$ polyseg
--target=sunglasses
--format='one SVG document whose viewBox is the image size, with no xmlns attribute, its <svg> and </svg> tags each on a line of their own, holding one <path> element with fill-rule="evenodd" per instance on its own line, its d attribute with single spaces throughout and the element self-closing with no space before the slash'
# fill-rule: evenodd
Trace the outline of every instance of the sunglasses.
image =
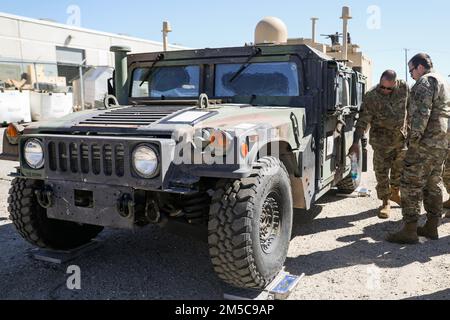
<svg viewBox="0 0 450 320">
<path fill-rule="evenodd" d="M 394 87 L 388 87 L 380 86 L 380 89 L 389 91 L 393 91 L 394 89 Z"/>
<path fill-rule="evenodd" d="M 412 76 L 413 71 L 417 68 L 413 67 L 415 68 L 410 69 L 409 72 Z"/>
</svg>

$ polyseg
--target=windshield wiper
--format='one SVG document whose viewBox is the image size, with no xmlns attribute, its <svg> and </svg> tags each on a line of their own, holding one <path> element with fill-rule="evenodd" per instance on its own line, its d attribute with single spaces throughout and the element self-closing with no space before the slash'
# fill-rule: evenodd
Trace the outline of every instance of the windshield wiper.
<svg viewBox="0 0 450 320">
<path fill-rule="evenodd" d="M 143 84 L 150 79 L 150 78 L 153 74 L 154 73 L 156 64 L 164 59 L 164 54 L 159 54 L 156 59 L 148 70 L 143 78 L 144 80 L 140 83 L 139 87 L 142 87 Z"/>
<path fill-rule="evenodd" d="M 232 77 L 229 81 L 231 83 L 240 75 L 251 65 L 250 61 L 255 57 L 259 55 L 262 51 L 261 48 L 256 48 L 255 52 L 249 56 L 248 60 L 243 64 L 240 68 Z"/>
</svg>

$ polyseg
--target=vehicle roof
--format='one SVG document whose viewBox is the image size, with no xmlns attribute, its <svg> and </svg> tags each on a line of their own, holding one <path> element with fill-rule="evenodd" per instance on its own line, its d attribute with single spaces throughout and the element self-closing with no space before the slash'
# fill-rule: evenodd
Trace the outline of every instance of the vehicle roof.
<svg viewBox="0 0 450 320">
<path fill-rule="evenodd" d="M 129 66 L 137 62 L 155 61 L 160 54 L 164 55 L 164 60 L 175 60 L 198 59 L 214 59 L 230 57 L 246 57 L 252 54 L 256 48 L 260 48 L 262 52 L 261 56 L 270 55 L 279 55 L 296 54 L 303 58 L 314 58 L 327 61 L 333 61 L 333 58 L 307 45 L 301 44 L 296 45 L 262 45 L 238 47 L 214 48 L 210 48 L 189 50 L 158 52 L 135 54 L 130 54 L 128 57 L 128 62 Z"/>
</svg>

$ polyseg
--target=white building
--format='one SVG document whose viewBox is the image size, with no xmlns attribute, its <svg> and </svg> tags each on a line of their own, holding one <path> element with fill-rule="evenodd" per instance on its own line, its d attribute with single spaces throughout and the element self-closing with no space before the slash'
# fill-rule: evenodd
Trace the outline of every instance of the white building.
<svg viewBox="0 0 450 320">
<path fill-rule="evenodd" d="M 7 14 L 0 12 L 0 60 L 7 60 L 52 63 L 79 63 L 81 58 L 86 59 L 86 64 L 96 66 L 113 66 L 113 57 L 109 50 L 111 46 L 124 45 L 131 47 L 133 53 L 162 51 L 163 45 L 159 42 L 81 28 L 58 23 L 28 18 Z M 179 50 L 185 48 L 169 44 L 169 50 Z"/>
<path fill-rule="evenodd" d="M 18 82 L 26 80 L 28 88 L 37 88 L 36 83 L 45 84 L 54 84 L 58 86 L 72 86 L 74 80 L 78 79 L 80 74 L 80 65 L 84 65 L 83 72 L 87 71 L 87 66 L 114 66 L 114 57 L 110 50 L 111 46 L 129 46 L 133 53 L 154 52 L 163 51 L 163 44 L 159 42 L 81 28 L 63 24 L 11 15 L 0 12 L 0 83 L 5 82 L 11 84 L 11 80 Z M 185 47 L 169 45 L 167 50 L 181 50 Z"/>
<path fill-rule="evenodd" d="M 132 53 L 155 52 L 163 51 L 163 43 L 159 42 L 87 29 L 44 20 L 31 19 L 0 12 L 0 88 L 18 88 L 26 90 L 54 90 L 49 88 L 69 88 L 73 89 L 74 106 L 93 105 L 94 101 L 85 101 L 91 96 L 100 96 L 107 92 L 107 84 L 102 75 L 101 91 L 91 92 L 93 88 L 80 85 L 80 74 L 83 74 L 83 80 L 94 72 L 93 67 L 112 67 L 97 69 L 108 73 L 111 78 L 114 62 L 114 55 L 110 51 L 111 46 L 129 46 Z M 181 50 L 186 48 L 174 45 L 168 45 L 168 50 Z"/>
</svg>

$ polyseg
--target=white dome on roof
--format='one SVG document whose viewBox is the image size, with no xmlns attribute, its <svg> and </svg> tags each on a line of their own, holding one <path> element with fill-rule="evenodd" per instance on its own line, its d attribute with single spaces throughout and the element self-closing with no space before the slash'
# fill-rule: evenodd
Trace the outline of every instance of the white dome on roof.
<svg viewBox="0 0 450 320">
<path fill-rule="evenodd" d="M 286 43 L 288 38 L 288 33 L 286 24 L 280 19 L 275 17 L 266 17 L 259 22 L 256 27 L 255 34 L 255 44 L 273 43 L 274 44 Z"/>
</svg>

